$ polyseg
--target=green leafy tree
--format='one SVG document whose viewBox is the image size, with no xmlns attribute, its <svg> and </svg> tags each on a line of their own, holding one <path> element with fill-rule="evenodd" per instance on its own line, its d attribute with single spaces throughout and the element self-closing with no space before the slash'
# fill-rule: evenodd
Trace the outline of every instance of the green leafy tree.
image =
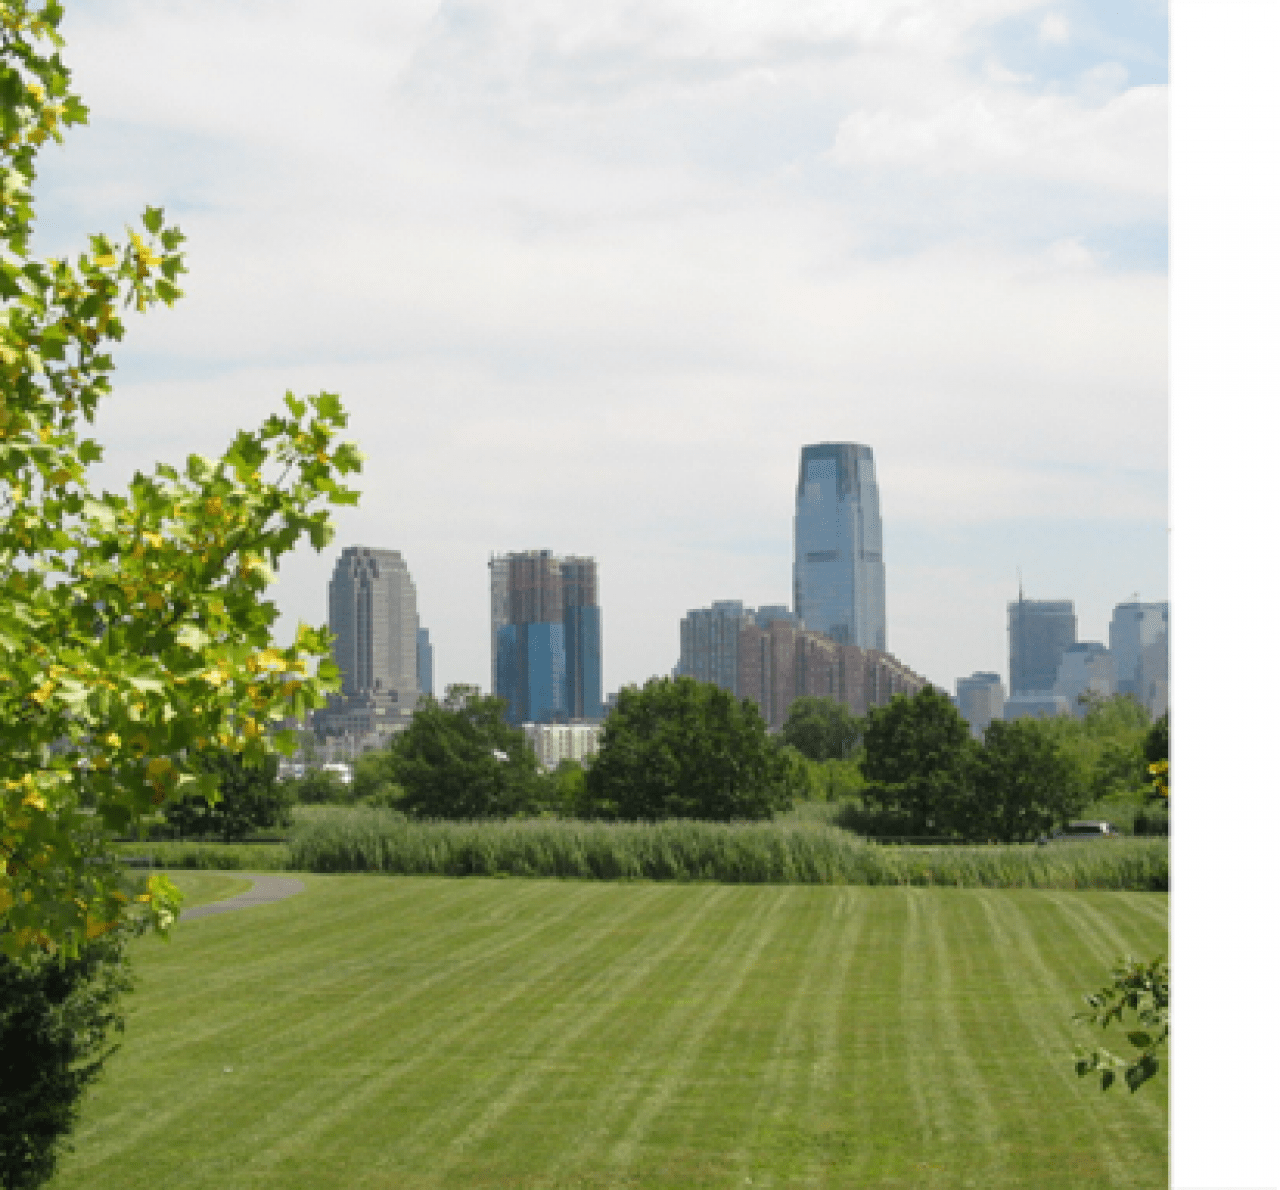
<svg viewBox="0 0 1280 1190">
<path fill-rule="evenodd" d="M 349 805 L 355 800 L 351 785 L 341 780 L 337 773 L 316 767 L 307 769 L 300 777 L 290 778 L 285 782 L 290 800 L 295 804 L 308 805 Z"/>
<path fill-rule="evenodd" d="M 1044 730 L 1042 721 L 1025 718 L 1013 721 L 994 720 L 987 728 L 983 744 L 973 757 L 970 774 L 973 795 L 955 805 L 955 829 L 969 838 L 998 840 L 1004 842 L 1031 840 L 1065 822 L 1085 804 L 1088 798 L 1077 763 L 1060 747 L 1051 733 Z"/>
<path fill-rule="evenodd" d="M 424 698 L 406 730 L 392 738 L 388 774 L 401 791 L 393 803 L 394 807 L 417 818 L 476 819 L 512 816 L 537 809 L 542 786 L 536 758 L 522 731 L 504 721 L 505 703 L 501 698 L 482 695 L 476 687 L 455 685 L 448 687 L 444 701 Z"/>
<path fill-rule="evenodd" d="M 271 641 L 277 611 L 265 594 L 279 559 L 306 537 L 319 549 L 333 536 L 328 507 L 356 501 L 342 478 L 359 468 L 358 451 L 337 438 L 346 418 L 336 396 L 285 397 L 285 411 L 236 436 L 221 458 L 189 457 L 181 468 L 161 465 L 115 494 L 93 490 L 87 470 L 103 453 L 87 432 L 110 388 L 112 344 L 123 339 L 126 313 L 179 298 L 183 235 L 153 207 L 119 240 L 96 234 L 74 259 L 39 259 L 31 251 L 36 153 L 87 116 L 58 53 L 60 5 L 0 0 L 0 552 L 0 952 L 28 960 L 49 952 L 73 955 L 81 945 L 141 911 L 160 928 L 173 918 L 177 891 L 158 877 L 139 901 L 104 855 L 104 832 L 130 829 L 191 792 L 216 797 L 216 780 L 197 763 L 198 753 L 215 746 L 260 763 L 276 746 L 267 725 L 286 715 L 300 718 L 337 684 L 326 631 L 302 627 L 286 648 Z"/>
<path fill-rule="evenodd" d="M 603 727 L 599 752 L 586 774 L 587 795 L 592 813 L 626 820 L 703 819 L 723 821 L 766 818 L 777 810 L 788 808 L 806 785 L 798 765 L 770 737 L 755 702 L 736 698 L 719 687 L 683 677 L 652 679 L 642 689 L 624 688 Z"/>
<path fill-rule="evenodd" d="M 1077 1047 L 1075 1069 L 1080 1078 L 1099 1074 L 1101 1090 L 1108 1091 L 1120 1074 L 1132 1093 L 1159 1072 L 1162 1056 L 1167 1050 L 1170 1033 L 1170 976 L 1167 961 L 1161 956 L 1145 963 L 1128 957 L 1119 961 L 1113 970 L 1111 981 L 1096 993 L 1085 997 L 1090 1011 L 1077 1014 L 1075 1018 L 1105 1029 L 1113 1022 L 1123 1026 L 1126 1022 L 1139 1027 L 1126 1030 L 1125 1037 L 1133 1052 L 1127 1055 L 1118 1055 L 1100 1045 L 1091 1049 Z"/>
<path fill-rule="evenodd" d="M 814 761 L 847 760 L 861 741 L 863 725 L 844 705 L 832 699 L 803 695 L 792 703 L 781 733 L 784 742 L 796 748 L 801 754 Z"/>
<path fill-rule="evenodd" d="M 403 790 L 396 782 L 394 772 L 395 759 L 390 752 L 380 749 L 363 753 L 355 762 L 352 784 L 344 787 L 349 800 L 365 805 L 378 806 L 389 806 L 398 801 L 403 794 Z"/>
<path fill-rule="evenodd" d="M 586 781 L 587 768 L 580 762 L 570 758 L 561 761 L 553 773 L 546 775 L 547 788 L 545 799 L 546 809 L 566 818 L 579 817 L 588 810 L 589 804 Z"/>
<path fill-rule="evenodd" d="M 98 1076 L 113 1049 L 112 1038 L 123 1026 L 120 998 L 130 987 L 122 930 L 83 945 L 77 955 L 45 955 L 24 963 L 0 955 L 0 1185 L 17 1190 L 40 1185 L 52 1176 L 56 1161 L 75 1122 L 83 1093 Z"/>
<path fill-rule="evenodd" d="M 218 835 L 227 843 L 242 839 L 255 830 L 289 826 L 294 793 L 288 784 L 278 781 L 278 757 L 270 754 L 260 764 L 249 764 L 238 754 L 222 752 L 204 755 L 201 760 L 202 770 L 215 776 L 219 795 L 213 801 L 199 794 L 190 795 L 166 806 L 165 817 L 183 836 Z"/>
<path fill-rule="evenodd" d="M 870 710 L 864 735 L 865 754 L 862 766 L 868 784 L 862 793 L 864 802 L 904 827 L 904 834 L 920 836 L 951 835 L 966 813 L 972 795 L 971 770 L 977 747 L 968 726 L 949 699 L 930 685 L 914 696 L 896 695 L 887 705 Z"/>
<path fill-rule="evenodd" d="M 1058 717 L 1043 720 L 1043 730 L 1054 738 L 1061 749 L 1075 761 L 1092 800 L 1120 798 L 1138 793 L 1146 782 L 1145 765 L 1142 756 L 1143 741 L 1150 727 L 1150 718 L 1145 708 L 1131 695 L 1100 696 L 1087 694 L 1084 698 L 1085 712 L 1082 718 Z"/>
</svg>

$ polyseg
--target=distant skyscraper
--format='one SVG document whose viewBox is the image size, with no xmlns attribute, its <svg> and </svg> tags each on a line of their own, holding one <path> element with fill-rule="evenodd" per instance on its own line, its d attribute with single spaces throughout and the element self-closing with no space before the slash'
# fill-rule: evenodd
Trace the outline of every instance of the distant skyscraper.
<svg viewBox="0 0 1280 1190">
<path fill-rule="evenodd" d="M 715 684 L 734 694 L 738 694 L 738 651 L 739 631 L 745 625 L 754 622 L 753 613 L 738 600 L 714 601 L 710 608 L 691 609 L 682 620 L 680 626 L 680 657 L 676 673 L 703 682 Z"/>
<path fill-rule="evenodd" d="M 334 635 L 333 659 L 342 673 L 342 690 L 314 719 L 318 734 L 387 734 L 405 727 L 419 699 L 418 650 L 418 626 L 415 588 L 403 559 L 397 551 L 360 546 L 346 547 L 336 563 L 328 591 L 329 629 Z"/>
<path fill-rule="evenodd" d="M 1010 695 L 1014 697 L 1025 694 L 1052 692 L 1063 655 L 1069 646 L 1076 643 L 1077 627 L 1073 604 L 1070 600 L 1026 600 L 1020 590 L 1018 600 L 1008 603 L 1008 623 L 1010 658 Z"/>
<path fill-rule="evenodd" d="M 548 550 L 508 554 L 490 558 L 492 676 L 494 693 L 507 701 L 507 720 L 514 724 L 571 720 L 602 718 L 601 624 L 595 559 L 575 557 L 557 558 Z"/>
<path fill-rule="evenodd" d="M 417 654 L 417 671 L 419 692 L 425 696 L 433 696 L 433 647 L 430 642 L 429 630 L 421 627 L 418 631 Z"/>
<path fill-rule="evenodd" d="M 971 733 L 975 738 L 981 738 L 990 722 L 1003 717 L 1006 694 L 1004 685 L 999 675 L 991 672 L 976 672 L 969 677 L 956 680 L 956 702 L 958 711 L 969 725 Z"/>
<path fill-rule="evenodd" d="M 1168 707 L 1169 602 L 1134 602 L 1121 603 L 1115 607 L 1109 630 L 1110 649 L 1115 661 L 1116 688 L 1118 693 L 1134 695 L 1156 716 Z"/>
<path fill-rule="evenodd" d="M 849 443 L 824 443 L 802 447 L 794 526 L 794 588 L 795 614 L 809 630 L 825 634 L 840 643 L 881 651 L 886 649 L 885 578 L 878 490 L 871 447 Z"/>
<path fill-rule="evenodd" d="M 1080 700 L 1087 695 L 1103 698 L 1116 694 L 1113 656 L 1100 642 L 1078 642 L 1067 647 L 1063 654 L 1053 689 L 1053 693 L 1065 696 L 1075 717 L 1084 717 L 1088 706 Z"/>
</svg>

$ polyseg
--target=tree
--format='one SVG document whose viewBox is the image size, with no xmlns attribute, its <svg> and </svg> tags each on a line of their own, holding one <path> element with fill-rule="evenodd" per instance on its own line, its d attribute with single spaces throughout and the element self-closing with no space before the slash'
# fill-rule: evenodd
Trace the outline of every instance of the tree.
<svg viewBox="0 0 1280 1190">
<path fill-rule="evenodd" d="M 865 730 L 863 771 L 869 783 L 862 798 L 883 813 L 900 816 L 908 834 L 919 836 L 951 834 L 971 792 L 971 767 L 977 748 L 966 723 L 949 699 L 930 685 L 914 696 L 896 695 L 886 706 L 871 708 Z"/>
<path fill-rule="evenodd" d="M 604 724 L 598 753 L 586 775 L 587 800 L 593 813 L 627 820 L 706 819 L 722 821 L 765 818 L 790 805 L 806 784 L 795 763 L 768 735 L 767 727 L 754 701 L 736 698 L 721 688 L 685 677 L 652 679 L 641 689 L 625 688 Z"/>
<path fill-rule="evenodd" d="M 1090 1011 L 1077 1014 L 1075 1019 L 1086 1021 L 1104 1029 L 1113 1022 L 1123 1025 L 1126 1012 L 1141 1027 L 1127 1031 L 1125 1038 L 1136 1052 L 1129 1056 L 1117 1055 L 1100 1045 L 1090 1050 L 1077 1046 L 1076 1074 L 1083 1078 L 1098 1072 L 1102 1091 L 1109 1090 L 1119 1072 L 1132 1093 L 1154 1076 L 1160 1068 L 1160 1057 L 1167 1050 L 1170 1032 L 1170 976 L 1166 960 L 1162 956 L 1145 963 L 1129 957 L 1119 961 L 1112 972 L 1112 981 L 1096 993 L 1085 997 Z"/>
<path fill-rule="evenodd" d="M 537 808 L 540 783 L 536 757 L 521 730 L 506 723 L 504 699 L 482 695 L 476 687 L 455 685 L 448 687 L 443 703 L 429 697 L 423 700 L 406 730 L 393 737 L 390 747 L 389 777 L 402 791 L 392 804 L 406 813 L 418 818 L 475 819 L 511 816 Z"/>
<path fill-rule="evenodd" d="M 360 755 L 355 761 L 353 779 L 350 786 L 344 786 L 345 798 L 336 800 L 354 801 L 364 805 L 379 806 L 390 806 L 402 796 L 403 790 L 395 783 L 393 754 L 385 750 L 371 750 Z"/>
<path fill-rule="evenodd" d="M 124 1026 L 119 1001 L 130 985 L 121 930 L 84 945 L 77 956 L 44 956 L 27 963 L 0 956 L 0 1185 L 10 1188 L 36 1187 L 53 1175 L 58 1152 L 74 1123 L 82 1093 L 99 1075 L 113 1048 L 110 1038 Z"/>
<path fill-rule="evenodd" d="M 212 834 L 220 835 L 226 843 L 243 838 L 254 830 L 288 826 L 294 799 L 290 788 L 278 780 L 278 756 L 269 755 L 258 765 L 247 764 L 241 756 L 229 752 L 208 754 L 201 761 L 203 771 L 210 773 L 217 779 L 219 796 L 212 802 L 200 794 L 190 795 L 166 806 L 164 817 L 185 836 Z"/>
<path fill-rule="evenodd" d="M 987 727 L 983 744 L 974 757 L 971 772 L 973 795 L 955 807 L 955 827 L 968 838 L 985 838 L 1006 842 L 1031 840 L 1061 824 L 1084 805 L 1088 797 L 1077 765 L 1044 729 L 1041 721 L 1026 718 L 1013 721 L 995 720 Z"/>
<path fill-rule="evenodd" d="M 792 703 L 781 733 L 782 739 L 812 761 L 847 760 L 861 739 L 863 726 L 850 712 L 847 707 L 833 699 L 802 695 Z"/>
<path fill-rule="evenodd" d="M 110 388 L 111 344 L 122 340 L 125 313 L 179 298 L 183 235 L 154 207 L 118 242 L 96 234 L 76 259 L 42 260 L 31 252 L 36 152 L 88 115 L 58 54 L 60 6 L 0 0 L 0 502 L 5 514 L 0 526 L 0 951 L 28 961 L 48 952 L 74 955 L 80 946 L 140 911 L 159 927 L 173 919 L 177 890 L 157 878 L 139 901 L 105 857 L 103 834 L 136 826 L 174 800 L 196 793 L 217 798 L 216 778 L 198 765 L 197 754 L 215 745 L 257 764 L 276 747 L 266 725 L 287 714 L 299 718 L 337 684 L 326 632 L 302 626 L 288 647 L 272 645 L 276 608 L 264 595 L 278 560 L 306 535 L 317 549 L 333 536 L 329 509 L 357 499 L 341 480 L 361 462 L 354 446 L 337 440 L 346 419 L 337 396 L 285 397 L 285 411 L 236 436 L 219 459 L 191 455 L 182 468 L 159 466 L 118 493 L 94 492 L 87 470 L 103 453 L 86 431 Z"/>
</svg>

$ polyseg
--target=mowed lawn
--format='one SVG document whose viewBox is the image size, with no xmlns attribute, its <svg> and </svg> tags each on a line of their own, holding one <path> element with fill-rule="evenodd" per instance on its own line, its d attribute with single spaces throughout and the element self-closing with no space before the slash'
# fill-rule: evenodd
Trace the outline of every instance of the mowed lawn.
<svg viewBox="0 0 1280 1190">
<path fill-rule="evenodd" d="M 135 948 L 139 983 L 122 1049 L 93 1093 L 55 1188 L 235 1188 L 602 1187 L 1162 1187 L 1168 1184 L 1166 1075 L 1135 1096 L 1075 1078 L 1071 1046 L 1090 1035 L 1070 1018 L 1120 955 L 1167 953 L 1167 896 L 1100 892 L 590 883 L 303 875 L 308 891 L 281 903 L 182 923 L 168 946 L 149 938 Z"/>
</svg>

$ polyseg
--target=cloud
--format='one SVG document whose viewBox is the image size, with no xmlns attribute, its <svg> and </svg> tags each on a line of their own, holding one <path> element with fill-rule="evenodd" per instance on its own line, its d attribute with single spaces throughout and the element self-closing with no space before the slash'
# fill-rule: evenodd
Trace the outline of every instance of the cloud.
<svg viewBox="0 0 1280 1190">
<path fill-rule="evenodd" d="M 786 601 L 795 467 L 802 442 L 868 441 L 878 452 L 889 538 L 923 524 L 998 539 L 1009 516 L 1049 525 L 1082 515 L 1117 532 L 1164 517 L 1165 277 L 1125 258 L 1124 229 L 1164 224 L 1164 88 L 1132 86 L 1104 61 L 1065 91 L 968 64 L 991 24 L 1042 9 L 1028 0 L 879 0 L 858 5 L 660 0 L 644 5 L 478 0 L 364 5 L 125 1 L 71 9 L 66 53 L 95 117 L 42 165 L 49 250 L 162 201 L 191 235 L 187 300 L 141 320 L 120 352 L 116 396 L 103 407 L 104 481 L 194 450 L 209 452 L 274 409 L 284 390 L 342 392 L 368 460 L 361 508 L 341 516 L 341 538 L 405 551 L 445 680 L 487 680 L 487 552 L 539 546 L 601 558 L 608 685 L 670 670 L 682 611 L 717 598 Z M 908 627 L 936 594 L 928 563 L 903 560 L 891 633 L 925 652 L 905 659 L 941 681 L 956 658 L 933 632 Z M 321 619 L 332 553 L 288 562 L 276 591 L 288 618 Z M 994 580 L 972 573 L 965 590 L 984 592 Z"/>
<path fill-rule="evenodd" d="M 1063 45 L 1070 41 L 1071 37 L 1069 22 L 1064 14 L 1056 12 L 1043 15 L 1038 31 L 1038 37 L 1041 43 L 1051 45 Z"/>
<path fill-rule="evenodd" d="M 833 161 L 848 168 L 909 169 L 927 175 L 981 175 L 991 183 L 1011 177 L 1119 192 L 1162 203 L 1167 193 L 1167 95 L 1164 87 L 1140 87 L 1123 91 L 1095 107 L 1074 96 L 1024 94 L 1008 88 L 956 87 L 913 110 L 905 106 L 856 109 L 843 120 L 830 156 Z M 1095 95 L 1101 85 L 1111 89 L 1118 76 L 1110 67 L 1092 73 L 1086 81 L 1088 93 Z"/>
</svg>

